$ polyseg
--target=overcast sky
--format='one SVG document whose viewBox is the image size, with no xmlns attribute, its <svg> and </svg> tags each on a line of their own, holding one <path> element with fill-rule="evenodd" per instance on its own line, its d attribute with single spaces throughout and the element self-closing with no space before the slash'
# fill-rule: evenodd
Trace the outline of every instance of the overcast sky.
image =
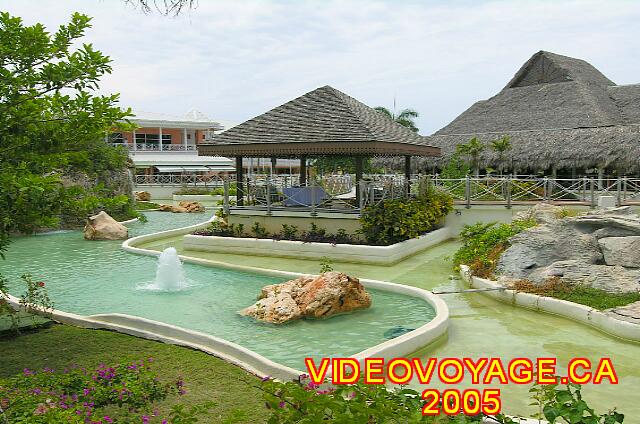
<svg viewBox="0 0 640 424">
<path fill-rule="evenodd" d="M 66 21 L 72 12 L 79 11 L 94 17 L 93 26 L 85 38 L 113 59 L 113 74 L 103 79 L 103 91 L 121 93 L 122 104 L 136 110 L 183 115 L 190 108 L 197 108 L 215 120 L 239 123 L 320 86 L 330 85 L 371 106 L 381 105 L 391 108 L 395 96 L 398 108 L 411 107 L 420 113 L 418 124 L 422 134 L 429 134 L 445 125 L 476 101 L 496 94 L 531 55 L 542 49 L 587 60 L 618 84 L 640 83 L 640 1 L 476 1 L 397 1 L 333 0 L 299 1 L 201 0 L 197 8 L 178 17 L 166 17 L 155 13 L 146 15 L 119 0 L 0 0 L 0 9 L 22 17 L 29 24 L 40 22 L 52 30 Z"/>
</svg>

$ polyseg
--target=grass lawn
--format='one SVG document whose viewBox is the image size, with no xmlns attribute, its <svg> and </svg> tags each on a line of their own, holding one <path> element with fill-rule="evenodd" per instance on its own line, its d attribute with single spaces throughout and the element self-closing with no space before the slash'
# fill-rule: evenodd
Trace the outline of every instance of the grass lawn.
<svg viewBox="0 0 640 424">
<path fill-rule="evenodd" d="M 107 331 L 82 329 L 64 325 L 54 325 L 36 331 L 0 339 L 0 378 L 8 377 L 21 373 L 24 368 L 39 370 L 45 367 L 61 369 L 74 364 L 95 369 L 101 364 L 114 365 L 124 361 L 154 358 L 153 369 L 168 382 L 175 381 L 180 375 L 184 379 L 187 392 L 184 396 L 172 395 L 156 406 L 161 416 L 166 414 L 172 405 L 179 403 L 190 405 L 212 400 L 216 405 L 207 416 L 201 416 L 199 423 L 265 423 L 266 412 L 260 391 L 251 385 L 259 382 L 258 378 L 248 374 L 239 368 L 202 352 Z"/>
</svg>

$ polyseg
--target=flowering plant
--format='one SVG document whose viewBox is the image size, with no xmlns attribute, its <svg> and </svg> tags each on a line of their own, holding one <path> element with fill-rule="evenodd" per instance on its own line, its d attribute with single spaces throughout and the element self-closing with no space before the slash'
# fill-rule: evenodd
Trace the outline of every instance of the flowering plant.
<svg viewBox="0 0 640 424">
<path fill-rule="evenodd" d="M 31 423 L 79 423 L 106 424 L 120 422 L 159 423 L 168 423 L 169 421 L 158 416 L 157 412 L 147 412 L 154 402 L 163 400 L 170 394 L 186 394 L 183 380 L 179 378 L 171 384 L 162 383 L 151 367 L 152 358 L 144 360 L 124 363 L 113 366 L 101 365 L 93 370 L 77 367 L 71 367 L 60 372 L 47 368 L 40 371 L 25 369 L 21 375 L 6 379 L 0 379 L 0 423 L 10 422 Z M 179 406 L 174 408 L 170 415 L 171 422 L 197 422 L 195 415 L 205 412 L 211 406 L 208 404 L 189 411 Z M 116 414 L 109 415 L 104 412 L 107 407 Z"/>
</svg>

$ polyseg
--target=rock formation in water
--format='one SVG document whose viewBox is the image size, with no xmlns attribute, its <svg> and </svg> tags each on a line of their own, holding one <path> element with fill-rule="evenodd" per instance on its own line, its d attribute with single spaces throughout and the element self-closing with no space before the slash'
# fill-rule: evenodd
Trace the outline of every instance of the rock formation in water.
<svg viewBox="0 0 640 424">
<path fill-rule="evenodd" d="M 204 212 L 205 210 L 204 206 L 200 203 L 195 201 L 180 201 L 177 206 L 164 204 L 159 205 L 159 210 L 162 211 L 176 213 L 195 213 Z"/>
<path fill-rule="evenodd" d="M 126 227 L 115 220 L 105 212 L 102 211 L 96 215 L 89 217 L 84 228 L 84 238 L 88 240 L 113 240 L 126 239 L 128 236 L 128 229 Z"/>
<path fill-rule="evenodd" d="M 540 284 L 552 277 L 558 277 L 570 283 L 582 283 L 611 292 L 625 292 L 640 291 L 640 217 L 626 207 L 588 212 L 583 215 L 562 218 L 561 208 L 545 204 L 541 204 L 521 214 L 517 215 L 516 219 L 535 219 L 539 225 L 524 231 L 510 239 L 510 245 L 501 256 L 496 271 L 503 283 L 516 280 L 526 280 Z"/>
<path fill-rule="evenodd" d="M 370 295 L 365 291 L 364 287 L 357 279 L 338 272 L 329 272 L 316 276 L 305 276 L 280 284 L 270 285 L 263 287 L 256 303 L 241 311 L 240 314 L 253 317 L 258 320 L 276 324 L 280 324 L 303 318 L 327 318 L 334 315 L 370 307 L 371 303 Z"/>
<path fill-rule="evenodd" d="M 149 201 L 151 200 L 151 196 L 149 192 L 145 191 L 137 191 L 135 192 L 134 193 L 136 202 L 137 201 Z"/>
</svg>

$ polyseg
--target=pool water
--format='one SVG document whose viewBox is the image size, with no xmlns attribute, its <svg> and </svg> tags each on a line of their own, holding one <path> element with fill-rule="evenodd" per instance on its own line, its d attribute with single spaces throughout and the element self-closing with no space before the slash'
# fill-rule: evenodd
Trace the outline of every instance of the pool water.
<svg viewBox="0 0 640 424">
<path fill-rule="evenodd" d="M 250 318 L 241 316 L 236 312 L 252 304 L 263 286 L 284 281 L 284 279 L 191 264 L 184 264 L 186 276 L 191 286 L 181 292 L 160 292 L 140 289 L 155 278 L 157 258 L 128 253 L 122 250 L 120 241 L 85 241 L 79 231 L 65 231 L 18 238 L 12 243 L 4 261 L 0 262 L 0 273 L 15 280 L 23 273 L 30 273 L 38 280 L 45 281 L 49 294 L 57 309 L 84 315 L 107 313 L 125 313 L 197 330 L 232 341 L 285 365 L 303 370 L 303 357 L 348 356 L 385 341 L 385 332 L 398 327 L 416 328 L 434 318 L 434 310 L 422 300 L 404 295 L 369 289 L 372 296 L 372 308 L 323 320 L 302 320 L 279 326 L 257 322 Z M 134 223 L 129 225 L 131 236 L 191 225 L 206 220 L 206 214 L 175 214 L 159 212 L 148 212 L 149 223 Z M 14 293 L 19 294 L 21 289 L 13 285 Z"/>
<path fill-rule="evenodd" d="M 626 341 L 610 336 L 591 327 L 554 315 L 532 311 L 493 300 L 482 293 L 441 295 L 449 307 L 451 319 L 447 338 L 436 345 L 428 346 L 414 355 L 425 359 L 429 357 L 498 357 L 507 362 L 516 357 L 556 357 L 559 364 L 567 364 L 570 358 L 581 356 L 596 360 L 601 357 L 610 357 L 620 379 L 620 384 L 586 385 L 582 391 L 589 404 L 602 413 L 615 406 L 626 416 L 625 422 L 633 423 L 640 422 L 640 344 Z M 397 264 L 390 266 L 363 265 L 350 263 L 334 263 L 334 269 L 362 278 L 372 278 L 406 284 L 434 291 L 447 291 L 467 288 L 453 272 L 450 258 L 460 245 L 455 241 L 450 241 L 416 254 Z M 252 266 L 302 272 L 310 272 L 318 268 L 315 261 L 279 258 L 251 257 L 229 254 L 188 251 L 181 252 L 191 256 L 237 264 L 251 263 Z M 535 411 L 529 404 L 528 386 L 504 385 L 491 386 L 501 389 L 506 412 L 528 416 Z M 180 240 L 164 239 L 140 247 L 160 249 L 169 243 L 181 250 Z M 440 384 L 434 384 L 441 389 L 447 388 Z"/>
</svg>

